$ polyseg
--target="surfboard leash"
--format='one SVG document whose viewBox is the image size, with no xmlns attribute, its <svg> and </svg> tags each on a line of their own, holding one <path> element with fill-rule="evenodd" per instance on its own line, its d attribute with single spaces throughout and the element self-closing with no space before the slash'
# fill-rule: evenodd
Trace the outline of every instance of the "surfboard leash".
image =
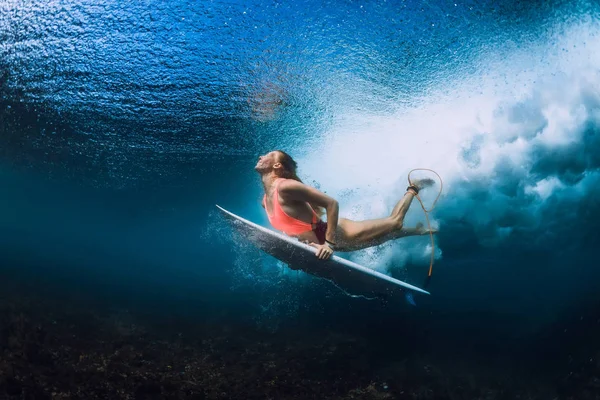
<svg viewBox="0 0 600 400">
<path fill-rule="evenodd" d="M 432 205 L 430 209 L 427 209 L 424 204 L 418 193 L 415 196 L 419 202 L 424 212 L 426 219 L 432 248 L 431 253 L 429 271 L 423 287 L 427 287 L 429 284 L 431 279 L 434 260 L 435 246 L 433 235 L 429 218 L 428 214 L 434 209 L 442 193 L 443 189 L 443 181 L 440 175 L 435 171 L 431 169 L 423 168 L 417 168 L 411 170 L 408 174 L 408 181 L 410 186 L 414 186 L 411 179 L 411 174 L 415 171 L 426 171 L 434 173 L 439 179 L 440 183 L 440 189 L 437 196 Z"/>
</svg>

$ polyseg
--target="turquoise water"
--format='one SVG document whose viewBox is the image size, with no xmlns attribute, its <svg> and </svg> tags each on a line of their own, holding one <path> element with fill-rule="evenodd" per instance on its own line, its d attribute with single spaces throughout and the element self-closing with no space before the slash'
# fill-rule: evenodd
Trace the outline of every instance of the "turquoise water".
<svg viewBox="0 0 600 400">
<path fill-rule="evenodd" d="M 329 2 L 156 2 L 26 1 L 8 0 L 0 4 L 0 199 L 0 276 L 13 290 L 4 305 L 35 295 L 40 303 L 81 304 L 82 313 L 120 315 L 125 311 L 151 325 L 174 318 L 172 330 L 185 332 L 209 320 L 216 327 L 236 326 L 283 341 L 291 329 L 310 342 L 320 332 L 342 333 L 362 342 L 362 376 L 381 383 L 376 389 L 400 399 L 403 385 L 388 382 L 416 368 L 398 367 L 409 359 L 449 370 L 465 365 L 465 374 L 474 373 L 478 359 L 504 372 L 516 365 L 538 373 L 544 383 L 530 392 L 581 396 L 586 376 L 597 376 L 598 274 L 600 76 L 598 5 L 588 1 L 520 2 L 343 1 Z M 268 227 L 261 205 L 261 185 L 252 168 L 259 153 L 282 148 L 297 159 L 301 178 L 340 200 L 342 216 L 355 219 L 384 217 L 404 192 L 408 171 L 417 167 L 433 168 L 444 178 L 444 192 L 431 217 L 438 233 L 430 298 L 417 297 L 417 307 L 348 297 L 330 284 L 290 270 L 233 235 L 214 207 L 215 203 Z M 343 256 L 420 287 L 426 274 L 431 249 L 427 238 L 409 238 Z M 406 216 L 408 226 L 425 220 L 417 203 Z M 349 365 L 338 372 L 349 383 L 357 369 Z M 576 370 L 579 377 L 557 388 L 555 376 L 572 377 Z M 436 194 L 432 191 L 423 198 L 429 206 Z M 296 375 L 311 368 L 300 362 Z M 350 396 L 350 383 L 338 395 Z M 257 393 L 268 393 L 264 382 Z"/>
</svg>

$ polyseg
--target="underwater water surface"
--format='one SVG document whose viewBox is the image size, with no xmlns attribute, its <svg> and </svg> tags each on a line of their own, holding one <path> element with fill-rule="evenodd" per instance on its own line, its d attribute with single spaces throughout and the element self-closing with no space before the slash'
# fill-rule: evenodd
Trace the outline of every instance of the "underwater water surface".
<svg viewBox="0 0 600 400">
<path fill-rule="evenodd" d="M 593 1 L 261 1 L 150 1 L 2 0 L 0 12 L 0 398 L 184 398 L 457 399 L 592 399 L 600 397 L 600 235 L 600 6 Z M 385 217 L 405 191 L 409 170 L 431 167 L 443 177 L 443 193 L 430 218 L 437 230 L 430 296 L 415 296 L 417 305 L 350 297 L 329 283 L 290 269 L 251 246 L 232 231 L 214 204 L 269 227 L 261 202 L 262 186 L 253 168 L 258 156 L 274 149 L 284 149 L 298 161 L 300 178 L 339 200 L 341 216 L 353 219 Z M 412 237 L 342 256 L 421 287 L 432 250 L 428 237 Z M 426 221 L 418 203 L 413 204 L 405 220 L 408 227 Z M 431 206 L 438 187 L 422 197 Z"/>
</svg>

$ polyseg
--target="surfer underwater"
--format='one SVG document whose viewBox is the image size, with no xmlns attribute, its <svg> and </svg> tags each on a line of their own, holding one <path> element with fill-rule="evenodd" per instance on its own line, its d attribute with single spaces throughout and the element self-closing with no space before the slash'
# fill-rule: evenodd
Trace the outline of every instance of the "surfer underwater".
<svg viewBox="0 0 600 400">
<path fill-rule="evenodd" d="M 335 251 L 348 252 L 379 245 L 390 240 L 417 235 L 427 235 L 431 233 L 420 224 L 413 228 L 404 227 L 403 222 L 414 197 L 422 190 L 433 185 L 435 181 L 428 178 L 412 181 L 403 197 L 399 200 L 388 217 L 361 221 L 354 221 L 344 218 L 339 218 L 339 204 L 335 199 L 316 189 L 303 183 L 296 174 L 297 164 L 290 155 L 283 151 L 276 150 L 259 157 L 255 170 L 260 174 L 265 193 L 262 203 L 271 224 L 274 228 L 315 248 L 317 257 L 324 260 L 329 258 Z M 320 220 L 324 213 L 327 217 L 327 222 Z M 437 233 L 436 229 L 430 232 Z"/>
</svg>

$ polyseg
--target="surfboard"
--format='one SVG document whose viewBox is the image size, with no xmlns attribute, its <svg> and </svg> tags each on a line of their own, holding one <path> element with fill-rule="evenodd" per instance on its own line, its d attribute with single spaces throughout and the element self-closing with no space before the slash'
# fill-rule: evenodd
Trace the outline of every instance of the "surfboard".
<svg viewBox="0 0 600 400">
<path fill-rule="evenodd" d="M 429 295 L 429 292 L 420 288 L 338 256 L 334 254 L 327 260 L 320 260 L 316 257 L 314 248 L 296 239 L 254 223 L 216 205 L 229 222 L 248 240 L 254 245 L 266 253 L 287 264 L 290 268 L 303 271 L 314 276 L 327 279 L 346 292 L 352 295 L 356 295 L 380 297 L 387 297 L 399 292 L 405 292 L 405 294 L 419 293 Z"/>
</svg>

